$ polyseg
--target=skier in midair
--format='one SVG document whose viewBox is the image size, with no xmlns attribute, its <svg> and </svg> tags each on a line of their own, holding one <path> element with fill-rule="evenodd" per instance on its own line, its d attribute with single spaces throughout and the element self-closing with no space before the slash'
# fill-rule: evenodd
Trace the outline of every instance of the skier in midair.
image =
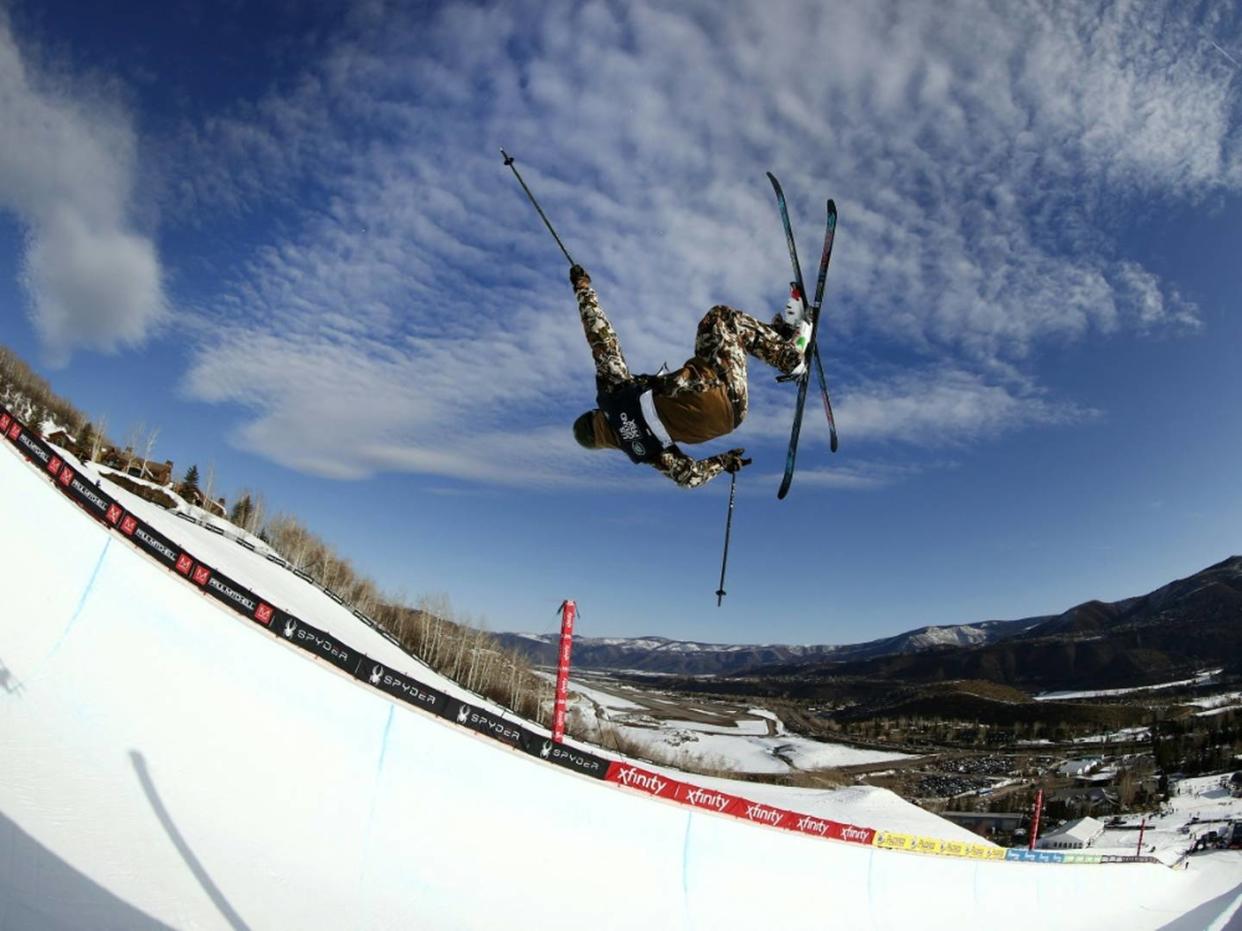
<svg viewBox="0 0 1242 931">
<path fill-rule="evenodd" d="M 621 449 L 633 462 L 649 464 L 683 487 L 696 488 L 723 472 L 735 472 L 750 462 L 740 447 L 698 461 L 682 452 L 677 443 L 700 443 L 726 435 L 738 427 L 747 415 L 747 353 L 791 376 L 803 372 L 812 324 L 803 297 L 795 292 L 770 326 L 735 308 L 717 304 L 698 323 L 694 355 L 677 371 L 635 376 L 630 373 L 612 325 L 602 309 L 588 273 L 579 265 L 571 266 L 569 276 L 576 295 L 581 321 L 595 362 L 598 406 L 576 418 L 572 430 L 577 443 L 588 449 Z"/>
</svg>

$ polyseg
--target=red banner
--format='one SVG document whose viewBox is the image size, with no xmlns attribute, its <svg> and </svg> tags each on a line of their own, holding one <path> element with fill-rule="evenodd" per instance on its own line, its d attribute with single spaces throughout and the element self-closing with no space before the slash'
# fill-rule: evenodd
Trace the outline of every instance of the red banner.
<svg viewBox="0 0 1242 931">
<path fill-rule="evenodd" d="M 791 827 L 795 831 L 822 837 L 828 837 L 835 823 L 826 819 L 795 813 Z"/>
<path fill-rule="evenodd" d="M 869 846 L 873 844 L 875 833 L 874 829 L 831 821 L 828 836 L 832 839 Z"/>
<path fill-rule="evenodd" d="M 788 830 L 793 830 L 799 815 L 791 811 L 744 799 L 740 799 L 741 805 L 739 809 L 732 813 L 742 819 L 757 823 Z"/>
<path fill-rule="evenodd" d="M 613 761 L 610 765 L 606 777 L 607 781 L 663 798 L 676 799 L 679 787 L 685 785 L 669 777 L 628 764 Z"/>
<path fill-rule="evenodd" d="M 722 814 L 738 816 L 743 814 L 748 801 L 740 797 L 690 784 L 680 783 L 674 793 L 675 800 L 684 804 Z"/>
<path fill-rule="evenodd" d="M 555 743 L 563 743 L 567 702 L 567 693 L 573 630 L 576 608 L 575 601 L 567 600 L 561 605 L 562 615 L 562 622 L 559 651 L 552 734 L 552 738 Z"/>
</svg>

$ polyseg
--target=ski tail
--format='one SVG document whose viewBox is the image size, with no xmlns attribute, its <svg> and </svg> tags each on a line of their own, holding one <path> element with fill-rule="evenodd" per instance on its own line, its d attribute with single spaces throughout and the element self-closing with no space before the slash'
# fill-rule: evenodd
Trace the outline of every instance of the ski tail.
<svg viewBox="0 0 1242 931">
<path fill-rule="evenodd" d="M 813 347 L 814 361 L 822 403 L 828 423 L 830 434 L 830 449 L 834 454 L 838 449 L 838 437 L 827 384 L 818 347 Z"/>
<path fill-rule="evenodd" d="M 798 381 L 797 397 L 795 408 L 790 440 L 787 450 L 786 462 L 784 471 L 777 495 L 778 500 L 783 500 L 787 495 L 791 485 L 796 463 L 797 448 L 800 435 L 808 383 L 807 378 L 801 377 Z"/>
</svg>

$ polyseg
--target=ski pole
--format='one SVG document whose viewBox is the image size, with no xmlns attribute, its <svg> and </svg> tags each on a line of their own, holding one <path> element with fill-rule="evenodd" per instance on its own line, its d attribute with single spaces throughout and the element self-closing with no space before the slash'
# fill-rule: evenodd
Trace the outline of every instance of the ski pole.
<svg viewBox="0 0 1242 931">
<path fill-rule="evenodd" d="M 531 202 L 568 261 L 571 266 L 576 264 L 570 255 L 545 214 L 524 180 L 514 165 L 514 158 L 505 151 L 502 146 L 500 150 L 506 166 L 510 167 Z"/>
<path fill-rule="evenodd" d="M 722 600 L 726 593 L 724 586 L 731 529 L 731 525 L 734 508 L 736 480 L 736 470 L 731 475 L 731 479 L 723 554 L 719 588 L 716 592 L 718 607 L 722 605 Z"/>
</svg>

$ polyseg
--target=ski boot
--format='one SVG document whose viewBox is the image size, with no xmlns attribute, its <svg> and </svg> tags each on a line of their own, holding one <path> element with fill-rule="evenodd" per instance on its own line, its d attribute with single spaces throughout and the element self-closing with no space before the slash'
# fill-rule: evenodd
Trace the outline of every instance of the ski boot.
<svg viewBox="0 0 1242 931">
<path fill-rule="evenodd" d="M 810 312 L 803 297 L 800 293 L 796 283 L 791 283 L 790 297 L 785 307 L 778 312 L 772 323 L 774 329 L 784 338 L 792 343 L 802 354 L 802 358 L 797 367 L 779 380 L 797 379 L 806 372 L 806 356 L 809 350 L 813 324 Z"/>
</svg>

